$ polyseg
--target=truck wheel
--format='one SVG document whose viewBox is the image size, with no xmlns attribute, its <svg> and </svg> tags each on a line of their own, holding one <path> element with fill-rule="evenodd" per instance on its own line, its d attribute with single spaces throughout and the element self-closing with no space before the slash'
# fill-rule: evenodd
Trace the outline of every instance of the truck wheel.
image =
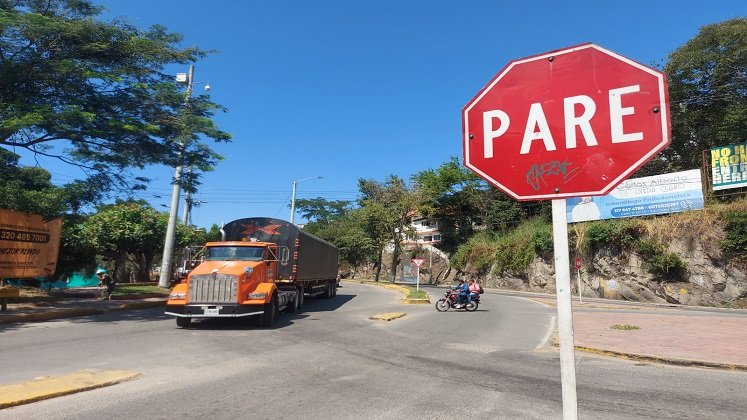
<svg viewBox="0 0 747 420">
<path fill-rule="evenodd" d="M 298 300 L 299 303 L 298 306 L 299 311 L 304 305 L 305 298 L 304 293 L 304 289 L 303 287 L 299 287 L 297 290 Z"/>
<path fill-rule="evenodd" d="M 296 292 L 292 301 L 287 304 L 286 310 L 289 312 L 295 312 L 298 310 L 299 306 L 299 294 L 300 293 Z"/>
<path fill-rule="evenodd" d="M 264 308 L 264 312 L 261 316 L 261 321 L 260 325 L 263 327 L 271 327 L 275 320 L 278 311 L 277 296 L 273 295 L 271 302 L 267 304 L 265 304 Z"/>
<path fill-rule="evenodd" d="M 176 317 L 176 323 L 178 327 L 184 328 L 188 328 L 191 324 L 191 318 L 187 317 Z"/>
</svg>

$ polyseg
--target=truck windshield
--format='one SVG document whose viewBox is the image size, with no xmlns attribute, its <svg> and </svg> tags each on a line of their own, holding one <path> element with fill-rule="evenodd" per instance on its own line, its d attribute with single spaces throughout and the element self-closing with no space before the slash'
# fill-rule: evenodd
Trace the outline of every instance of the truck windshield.
<svg viewBox="0 0 747 420">
<path fill-rule="evenodd" d="M 262 261 L 264 248 L 260 247 L 250 247 L 228 246 L 221 246 L 219 247 L 208 247 L 206 254 L 206 260 L 217 261 L 229 261 L 233 260 L 244 261 Z"/>
</svg>

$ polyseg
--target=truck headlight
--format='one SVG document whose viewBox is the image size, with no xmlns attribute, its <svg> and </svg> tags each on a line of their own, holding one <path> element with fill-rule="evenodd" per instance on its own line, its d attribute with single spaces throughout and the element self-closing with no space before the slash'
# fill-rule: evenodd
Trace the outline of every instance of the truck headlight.
<svg viewBox="0 0 747 420">
<path fill-rule="evenodd" d="M 182 300 L 186 299 L 186 293 L 184 292 L 179 292 L 177 293 L 170 293 L 169 298 L 169 299 L 174 300 Z"/>
<path fill-rule="evenodd" d="M 248 298 L 251 299 L 265 299 L 266 295 L 266 293 L 264 292 L 252 292 L 254 293 L 249 293 Z"/>
</svg>

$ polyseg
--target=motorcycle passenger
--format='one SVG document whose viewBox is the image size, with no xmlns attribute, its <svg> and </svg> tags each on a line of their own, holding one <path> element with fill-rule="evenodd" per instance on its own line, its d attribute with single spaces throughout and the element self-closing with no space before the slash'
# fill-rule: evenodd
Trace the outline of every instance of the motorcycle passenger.
<svg viewBox="0 0 747 420">
<path fill-rule="evenodd" d="M 480 294 L 480 286 L 474 279 L 470 279 L 468 288 L 469 292 L 467 303 L 471 303 L 472 299 Z"/>
<path fill-rule="evenodd" d="M 468 301 L 469 297 L 469 287 L 462 278 L 458 282 L 459 284 L 453 287 L 452 286 L 452 290 L 459 291 L 456 308 L 462 308 L 465 304 L 462 302 Z"/>
</svg>

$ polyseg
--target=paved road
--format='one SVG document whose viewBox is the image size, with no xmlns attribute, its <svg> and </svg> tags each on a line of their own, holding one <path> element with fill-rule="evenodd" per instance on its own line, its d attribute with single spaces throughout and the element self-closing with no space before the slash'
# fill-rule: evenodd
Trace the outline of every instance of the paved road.
<svg viewBox="0 0 747 420">
<path fill-rule="evenodd" d="M 477 313 L 438 312 L 430 305 L 399 305 L 399 292 L 370 286 L 346 283 L 335 300 L 309 300 L 302 314 L 284 314 L 276 328 L 265 330 L 237 323 L 209 322 L 189 330 L 176 329 L 172 318 L 163 317 L 158 310 L 132 311 L 34 324 L 12 324 L 0 327 L 3 350 L 0 384 L 13 383 L 44 375 L 58 375 L 85 368 L 134 370 L 143 373 L 139 379 L 109 387 L 0 411 L 0 419 L 201 418 L 371 419 L 498 418 L 562 418 L 558 358 L 555 349 L 536 350 L 552 324 L 554 310 L 523 298 L 488 295 Z M 741 419 L 747 410 L 747 374 L 630 362 L 576 353 L 580 418 L 628 419 L 637 418 L 698 418 Z M 392 322 L 370 321 L 370 314 L 404 310 L 408 315 Z"/>
</svg>

